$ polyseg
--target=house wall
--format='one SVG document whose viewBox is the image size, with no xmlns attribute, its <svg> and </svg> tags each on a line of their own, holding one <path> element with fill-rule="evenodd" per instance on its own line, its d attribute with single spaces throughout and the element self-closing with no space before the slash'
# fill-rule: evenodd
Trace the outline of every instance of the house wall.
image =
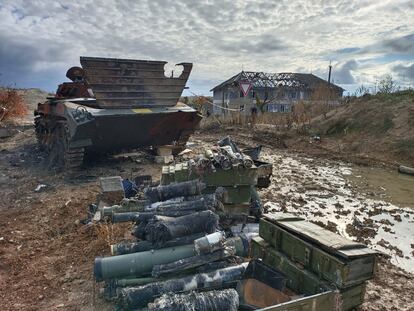
<svg viewBox="0 0 414 311">
<path fill-rule="evenodd" d="M 267 105 L 266 111 L 273 112 L 287 112 L 291 111 L 291 105 L 296 101 L 300 99 L 305 99 L 306 95 L 302 90 L 302 92 L 289 90 L 282 90 L 274 88 L 252 88 L 246 97 L 242 97 L 241 91 L 238 86 L 227 86 L 222 89 L 214 90 L 213 95 L 213 114 L 220 115 L 224 115 L 230 113 L 226 108 L 240 110 L 243 114 L 250 115 L 253 108 L 259 109 L 256 103 L 258 97 L 260 101 L 272 100 L 272 104 Z M 221 109 L 220 107 L 224 107 L 226 109 Z"/>
<path fill-rule="evenodd" d="M 240 110 L 244 114 L 250 114 L 251 109 L 256 105 L 256 99 L 252 97 L 252 93 L 245 97 L 240 97 L 240 88 L 235 86 L 228 86 L 221 89 L 213 91 L 213 104 L 214 102 L 213 111 L 214 114 L 225 115 L 231 112 L 226 109 L 233 109 Z M 219 108 L 224 106 L 224 109 Z"/>
<path fill-rule="evenodd" d="M 225 115 L 232 112 L 225 109 L 221 109 L 220 107 L 239 110 L 240 109 L 243 114 L 250 115 L 253 108 L 259 109 L 256 103 L 258 97 L 260 101 L 271 101 L 270 103 L 266 104 L 265 111 L 270 112 L 291 112 L 294 104 L 301 100 L 306 101 L 310 101 L 312 96 L 312 90 L 306 89 L 301 90 L 297 89 L 279 87 L 277 88 L 253 88 L 246 97 L 242 97 L 240 87 L 227 85 L 220 89 L 213 90 L 213 101 L 215 106 L 213 108 L 213 114 L 220 115 Z M 340 97 L 339 92 L 337 97 Z"/>
</svg>

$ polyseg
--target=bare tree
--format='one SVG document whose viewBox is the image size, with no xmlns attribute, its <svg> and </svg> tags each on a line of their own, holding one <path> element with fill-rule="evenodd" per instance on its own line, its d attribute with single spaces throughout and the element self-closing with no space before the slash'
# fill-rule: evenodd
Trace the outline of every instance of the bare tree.
<svg viewBox="0 0 414 311">
<path fill-rule="evenodd" d="M 396 83 L 393 79 L 391 75 L 387 74 L 379 81 L 378 88 L 378 92 L 380 93 L 389 94 L 395 92 L 399 90 L 399 88 Z"/>
<path fill-rule="evenodd" d="M 369 88 L 364 86 L 362 83 L 361 86 L 358 87 L 355 91 L 355 96 L 362 96 L 370 93 Z"/>
</svg>

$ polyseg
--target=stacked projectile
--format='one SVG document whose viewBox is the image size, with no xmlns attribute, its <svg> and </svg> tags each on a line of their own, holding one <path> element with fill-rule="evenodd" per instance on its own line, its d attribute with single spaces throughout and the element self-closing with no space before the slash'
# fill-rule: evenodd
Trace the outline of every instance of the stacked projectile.
<svg viewBox="0 0 414 311">
<path fill-rule="evenodd" d="M 167 247 L 102 258 L 98 256 L 95 260 L 94 272 L 96 281 L 107 281 L 104 293 L 105 298 L 114 301 L 124 309 L 144 308 L 157 297 L 163 294 L 221 287 L 226 288 L 224 284 L 239 280 L 245 271 L 247 264 L 243 264 L 239 256 L 247 257 L 249 250 L 249 240 L 244 236 L 239 236 L 228 238 L 223 232 L 217 231 L 194 240 L 192 243 Z"/>
<path fill-rule="evenodd" d="M 123 204 L 101 208 L 100 212 L 103 218 L 109 218 L 112 222 L 129 221 L 136 222 L 131 233 L 138 239 L 134 242 L 116 244 L 111 246 L 111 252 L 114 256 L 95 259 L 94 272 L 96 281 L 106 281 L 105 297 L 114 301 L 124 309 L 131 309 L 147 307 L 149 303 L 153 303 L 155 298 L 163 294 L 202 289 L 216 289 L 217 285 L 231 283 L 241 278 L 247 265 L 242 263 L 249 251 L 249 238 L 245 235 L 231 236 L 230 232 L 226 233 L 220 230 L 219 217 L 216 213 L 222 208 L 216 194 L 202 194 L 205 184 L 197 180 L 193 180 L 180 183 L 146 188 L 142 199 L 123 200 Z M 206 293 L 205 301 L 221 304 L 225 301 L 234 301 L 234 291 L 223 291 L 212 295 Z M 203 294 L 193 293 L 194 301 L 202 301 Z M 169 301 L 174 301 L 174 297 L 163 297 Z"/>
<path fill-rule="evenodd" d="M 100 219 L 108 219 L 112 222 L 140 221 L 141 222 L 152 218 L 153 216 L 158 215 L 173 217 L 177 217 L 208 210 L 216 211 L 221 209 L 221 203 L 216 198 L 216 193 L 203 195 L 202 192 L 205 188 L 205 184 L 197 180 L 193 180 L 187 182 L 177 183 L 166 186 L 149 187 L 144 190 L 143 198 L 136 198 L 123 199 L 119 205 L 103 206 L 100 210 Z"/>
<path fill-rule="evenodd" d="M 340 291 L 341 310 L 352 310 L 363 302 L 366 281 L 374 276 L 376 261 L 376 252 L 364 245 L 350 241 L 315 224 L 285 213 L 278 214 L 267 214 L 260 220 L 259 231 L 260 236 L 252 239 L 252 256 L 258 258 L 262 258 L 264 262 L 285 274 L 287 278 L 287 286 L 297 293 L 308 295 L 315 295 L 323 292 Z"/>
<path fill-rule="evenodd" d="M 253 156 L 251 156 L 241 151 L 233 141 L 228 137 L 218 142 L 217 146 L 206 150 L 194 160 L 163 167 L 161 179 L 161 185 L 167 185 L 173 183 L 191 180 L 198 179 L 204 182 L 206 186 L 205 193 L 213 193 L 219 186 L 222 190 L 222 200 L 225 210 L 232 214 L 249 214 L 253 216 L 260 216 L 262 208 L 260 200 L 256 188 L 269 186 L 272 173 L 272 165 L 264 162 L 258 161 L 259 147 L 247 151 Z"/>
</svg>

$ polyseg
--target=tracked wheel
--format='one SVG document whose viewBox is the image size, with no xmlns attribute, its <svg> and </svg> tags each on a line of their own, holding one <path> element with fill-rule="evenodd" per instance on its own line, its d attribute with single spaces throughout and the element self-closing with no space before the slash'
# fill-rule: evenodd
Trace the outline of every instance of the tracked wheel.
<svg viewBox="0 0 414 311">
<path fill-rule="evenodd" d="M 47 140 L 47 130 L 43 123 L 43 117 L 41 116 L 36 116 L 34 119 L 34 125 L 36 138 L 39 149 L 43 151 L 47 149 L 46 138 Z"/>
<path fill-rule="evenodd" d="M 65 122 L 60 122 L 54 129 L 51 136 L 51 141 L 49 147 L 49 154 L 48 158 L 49 162 L 49 168 L 52 168 L 60 170 L 72 170 L 79 169 L 83 164 L 85 149 L 83 148 L 71 148 L 69 142 L 69 132 L 67 126 Z"/>
</svg>

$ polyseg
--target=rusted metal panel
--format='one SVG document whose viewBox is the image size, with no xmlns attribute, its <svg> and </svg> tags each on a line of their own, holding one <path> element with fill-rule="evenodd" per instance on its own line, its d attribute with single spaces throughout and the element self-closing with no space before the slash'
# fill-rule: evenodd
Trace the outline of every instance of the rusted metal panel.
<svg viewBox="0 0 414 311">
<path fill-rule="evenodd" d="M 151 107 L 157 106 L 162 107 L 170 107 L 176 105 L 181 95 L 190 74 L 192 67 L 192 63 L 181 63 L 176 65 L 183 65 L 183 70 L 180 76 L 176 78 L 172 77 L 166 77 L 164 74 L 165 61 L 152 61 L 87 57 L 81 57 L 80 61 L 85 72 L 85 79 L 88 85 L 92 90 L 100 108 L 128 108 Z"/>
</svg>

